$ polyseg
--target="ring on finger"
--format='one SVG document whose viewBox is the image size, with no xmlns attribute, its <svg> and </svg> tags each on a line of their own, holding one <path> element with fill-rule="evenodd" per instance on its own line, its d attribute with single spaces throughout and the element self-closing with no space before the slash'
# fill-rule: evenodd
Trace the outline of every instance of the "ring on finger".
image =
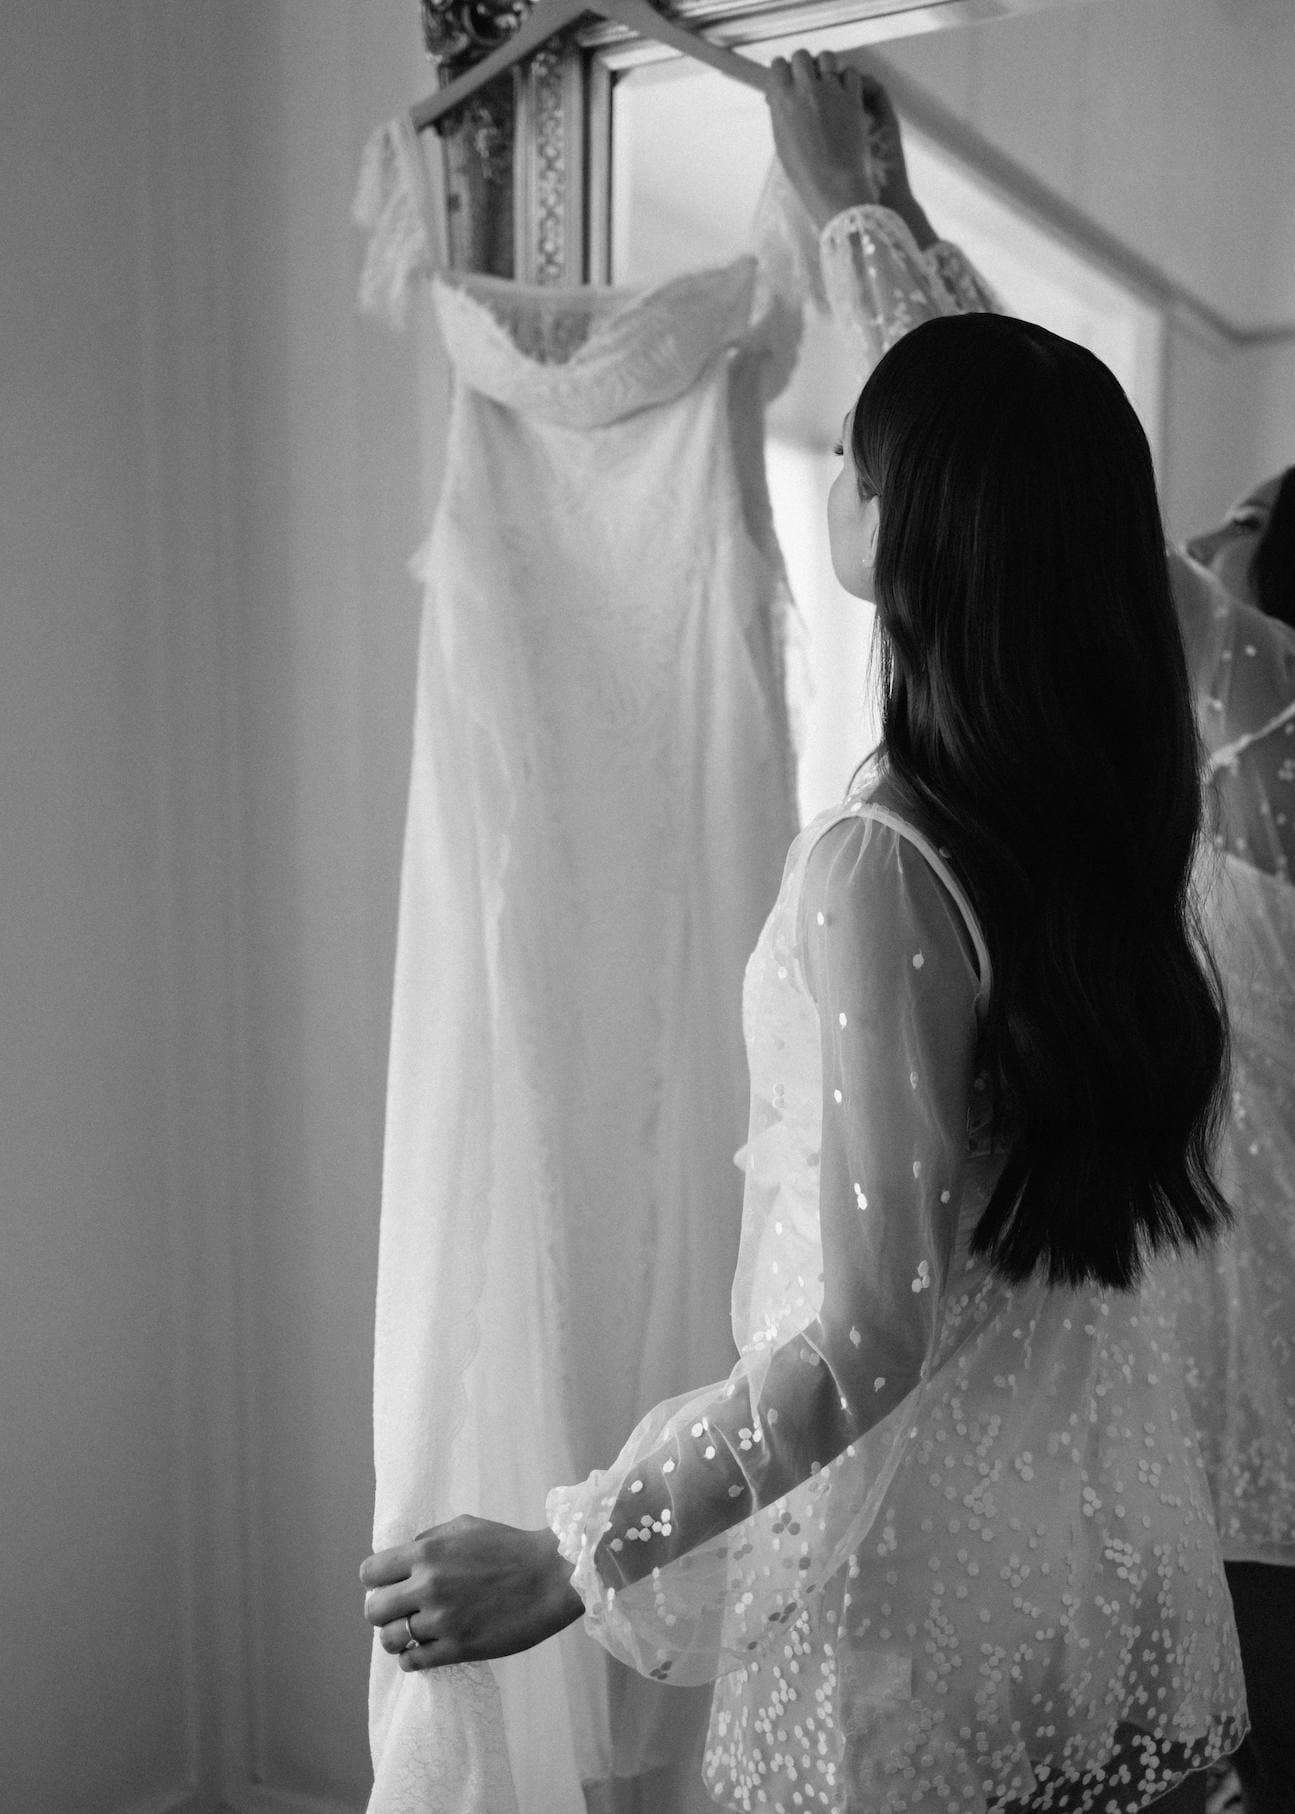
<svg viewBox="0 0 1295 1814">
<path fill-rule="evenodd" d="M 405 1615 L 404 1622 L 408 1640 L 402 1648 L 404 1652 L 420 1647 L 420 1640 L 413 1631 L 411 1620 L 412 1615 Z"/>
</svg>

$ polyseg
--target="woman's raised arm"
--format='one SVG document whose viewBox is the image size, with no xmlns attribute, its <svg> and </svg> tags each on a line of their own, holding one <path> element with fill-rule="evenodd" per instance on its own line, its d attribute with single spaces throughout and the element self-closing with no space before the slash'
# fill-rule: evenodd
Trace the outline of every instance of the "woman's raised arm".
<svg viewBox="0 0 1295 1814">
<path fill-rule="evenodd" d="M 1001 302 L 960 249 L 938 237 L 910 184 L 900 119 L 882 82 L 852 66 L 842 70 L 831 52 L 814 59 L 802 51 L 773 65 L 775 79 L 768 98 L 776 150 L 784 170 L 819 234 L 824 290 L 862 382 L 888 348 L 919 323 L 939 314 L 1003 311 Z"/>
</svg>

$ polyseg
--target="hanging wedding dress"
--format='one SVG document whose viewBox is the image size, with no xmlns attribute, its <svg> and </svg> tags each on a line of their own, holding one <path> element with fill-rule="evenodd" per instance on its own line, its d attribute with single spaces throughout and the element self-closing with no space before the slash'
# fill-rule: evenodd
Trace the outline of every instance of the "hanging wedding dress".
<svg viewBox="0 0 1295 1814">
<path fill-rule="evenodd" d="M 792 357 L 797 326 L 749 258 L 641 293 L 533 289 L 484 277 L 434 275 L 436 227 L 419 145 L 403 120 L 379 132 L 368 153 L 356 211 L 371 235 L 362 288 L 366 305 L 399 316 L 410 284 L 426 275 L 454 382 L 446 474 L 431 536 L 414 565 L 426 589 L 391 1038 L 375 1361 L 376 1548 L 394 1545 L 461 1510 L 536 1527 L 548 1487 L 611 1454 L 648 1405 L 732 1364 L 727 1305 L 737 1251 L 742 1182 L 732 1163 L 747 1117 L 739 1000 L 742 968 L 773 898 L 796 819 L 782 657 L 787 599 L 764 486 L 761 409 Z M 574 1629 L 541 1650 L 486 1668 L 406 1674 L 376 1646 L 370 1686 L 377 1814 L 576 1814 L 617 1805 L 612 1778 L 638 1778 L 636 1810 L 704 1808 L 698 1757 L 710 1693 L 678 1693 L 633 1675 Z"/>
</svg>

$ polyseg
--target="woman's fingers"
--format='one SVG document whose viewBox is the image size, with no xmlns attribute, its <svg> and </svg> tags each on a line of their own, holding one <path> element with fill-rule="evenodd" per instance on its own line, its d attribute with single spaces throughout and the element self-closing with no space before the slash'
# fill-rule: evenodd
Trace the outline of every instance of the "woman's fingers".
<svg viewBox="0 0 1295 1814">
<path fill-rule="evenodd" d="M 364 1603 L 364 1615 L 370 1624 L 379 1629 L 418 1610 L 425 1600 L 427 1588 L 416 1589 L 410 1581 L 399 1585 L 366 1593 Z"/>
<path fill-rule="evenodd" d="M 375 1588 L 405 1580 L 409 1577 L 414 1561 L 413 1552 L 408 1544 L 371 1554 L 360 1567 L 360 1580 L 367 1588 Z"/>
<path fill-rule="evenodd" d="M 470 1659 L 464 1657 L 460 1647 L 444 1639 L 434 1639 L 414 1647 L 402 1649 L 397 1658 L 399 1668 L 406 1673 L 435 1669 Z"/>
<path fill-rule="evenodd" d="M 372 1558 L 362 1572 L 371 1585 L 365 1599 L 365 1615 L 378 1631 L 384 1648 L 401 1659 L 401 1667 L 432 1668 L 455 1662 L 508 1655 L 542 1641 L 579 1617 L 584 1605 L 570 1585 L 571 1565 L 560 1556 L 554 1534 L 546 1527 L 533 1532 L 465 1515 L 420 1533 L 403 1549 Z"/>
<path fill-rule="evenodd" d="M 818 72 L 814 57 L 804 47 L 795 51 L 791 59 L 791 65 L 793 80 L 796 87 L 803 91 L 810 91 L 818 80 Z"/>
<path fill-rule="evenodd" d="M 429 1650 L 444 1644 L 446 1634 L 440 1616 L 435 1612 L 420 1609 L 380 1627 L 376 1635 L 383 1648 L 393 1655 L 412 1654 L 414 1648 Z M 440 1660 L 446 1660 L 442 1654 Z"/>
<path fill-rule="evenodd" d="M 410 1647 L 410 1633 L 406 1628 L 404 1619 L 378 1627 L 377 1636 L 383 1648 L 390 1654 L 400 1654 Z"/>
<path fill-rule="evenodd" d="M 781 167 L 815 224 L 821 227 L 843 209 L 878 199 L 870 147 L 870 120 L 863 102 L 862 78 L 851 66 L 844 66 L 830 50 L 815 57 L 802 47 L 787 60 L 779 59 L 773 65 L 774 79 L 767 94 L 775 148 Z"/>
<path fill-rule="evenodd" d="M 814 55 L 802 47 L 794 52 L 790 60 L 780 56 L 771 61 L 769 68 L 774 85 L 783 89 L 795 88 L 805 97 L 820 91 L 827 82 L 838 82 L 852 98 L 863 99 L 870 93 L 881 93 L 880 84 L 850 63 L 842 68 L 836 52 L 828 50 Z"/>
</svg>

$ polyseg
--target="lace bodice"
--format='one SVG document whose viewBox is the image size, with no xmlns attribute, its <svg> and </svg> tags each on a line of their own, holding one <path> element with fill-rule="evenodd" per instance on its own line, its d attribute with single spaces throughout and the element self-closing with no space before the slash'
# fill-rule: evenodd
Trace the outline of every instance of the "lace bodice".
<svg viewBox="0 0 1295 1814">
<path fill-rule="evenodd" d="M 757 267 L 749 258 L 714 270 L 688 274 L 647 293 L 610 289 L 560 293 L 479 276 L 442 277 L 434 283 L 434 302 L 444 342 L 460 382 L 505 407 L 568 429 L 593 429 L 681 397 L 718 356 L 749 341 Z"/>
</svg>

